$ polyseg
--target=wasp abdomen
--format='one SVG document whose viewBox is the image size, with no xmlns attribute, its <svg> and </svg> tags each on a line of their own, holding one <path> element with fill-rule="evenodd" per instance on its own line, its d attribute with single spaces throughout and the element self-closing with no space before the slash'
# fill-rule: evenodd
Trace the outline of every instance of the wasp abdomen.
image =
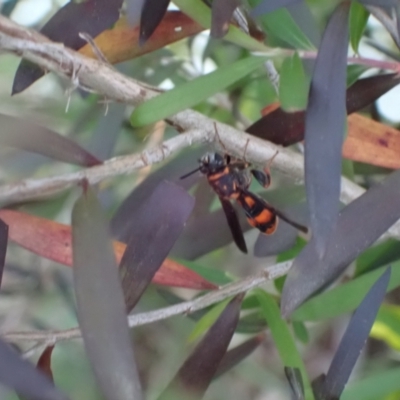
<svg viewBox="0 0 400 400">
<path fill-rule="evenodd" d="M 278 221 L 277 215 L 264 205 L 264 201 L 260 198 L 243 193 L 237 198 L 237 200 L 244 210 L 246 214 L 247 220 L 250 225 L 258 229 L 265 234 L 270 234 L 274 233 L 277 227 Z"/>
</svg>

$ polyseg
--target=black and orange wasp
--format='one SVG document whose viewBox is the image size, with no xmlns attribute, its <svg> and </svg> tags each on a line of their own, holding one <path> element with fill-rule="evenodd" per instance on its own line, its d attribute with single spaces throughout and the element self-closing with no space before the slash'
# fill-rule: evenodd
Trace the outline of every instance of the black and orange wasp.
<svg viewBox="0 0 400 400">
<path fill-rule="evenodd" d="M 302 232 L 308 233 L 307 228 L 291 220 L 260 197 L 249 190 L 250 185 L 253 177 L 265 188 L 269 187 L 271 180 L 268 167 L 263 171 L 251 168 L 250 164 L 239 159 L 235 159 L 227 155 L 222 155 L 218 153 L 206 153 L 199 161 L 200 166 L 187 174 L 181 177 L 181 180 L 199 171 L 207 177 L 208 182 L 219 198 L 226 216 L 235 243 L 242 252 L 247 253 L 247 248 L 235 209 L 231 203 L 231 200 L 235 200 L 245 212 L 248 223 L 252 226 L 258 229 L 261 233 L 269 235 L 275 232 L 280 218 Z"/>
</svg>

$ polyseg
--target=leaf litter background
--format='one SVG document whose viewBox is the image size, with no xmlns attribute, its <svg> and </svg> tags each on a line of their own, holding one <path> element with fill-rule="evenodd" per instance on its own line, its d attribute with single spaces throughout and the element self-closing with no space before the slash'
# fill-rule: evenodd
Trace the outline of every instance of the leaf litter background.
<svg viewBox="0 0 400 400">
<path fill-rule="evenodd" d="M 130 109 L 121 105 L 110 105 L 107 115 L 95 96 L 82 97 L 74 92 L 66 114 L 65 82 L 49 74 L 21 95 L 10 98 L 11 85 L 18 62 L 13 56 L 1 56 L 7 71 L 0 75 L 0 118 L 5 134 L 0 137 L 3 147 L 1 160 L 2 180 L 6 181 L 72 170 L 70 166 L 27 151 L 39 152 L 22 134 L 28 128 L 37 141 L 49 144 L 42 151 L 46 156 L 72 164 L 91 166 L 112 155 L 127 154 L 158 143 L 175 133 L 160 123 L 155 131 L 148 127 L 132 129 L 129 124 Z M 126 225 L 129 216 L 134 221 L 139 219 L 135 205 L 144 201 L 166 177 L 190 190 L 198 199 L 184 233 L 174 247 L 162 239 L 162 230 L 155 232 L 157 213 L 148 233 L 149 240 L 165 246 L 160 254 L 169 254 L 215 283 L 226 283 L 232 278 L 250 274 L 276 260 L 241 255 L 233 245 L 219 249 L 232 241 L 225 220 L 207 185 L 202 183 L 195 189 L 196 177 L 183 183 L 178 177 L 196 165 L 196 160 L 206 149 L 185 151 L 168 165 L 140 171 L 135 175 L 106 182 L 99 187 L 99 201 L 111 223 L 112 238 L 129 243 L 132 235 L 132 248 L 121 262 L 129 265 L 128 259 L 135 256 L 135 229 Z M 344 386 L 348 378 L 348 372 L 341 375 L 334 372 L 340 362 L 338 349 L 355 346 L 352 358 L 356 360 L 370 329 L 368 325 L 360 329 L 357 318 L 367 315 L 372 321 L 388 284 L 391 289 L 400 285 L 400 279 L 395 270 L 399 257 L 396 241 L 389 241 L 369 250 L 370 254 L 360 256 L 356 262 L 356 274 L 361 279 L 344 283 L 330 292 L 318 294 L 295 311 L 292 317 L 296 343 L 312 380 L 323 371 L 328 375 L 314 383 L 315 391 L 329 397 L 341 394 L 328 390 Z M 245 361 L 213 383 L 205 397 L 209 399 L 236 398 L 273 399 L 288 398 L 288 386 L 283 377 L 283 365 L 296 367 L 286 371 L 293 388 L 298 387 L 301 373 L 306 391 L 310 388 L 301 358 L 290 358 L 287 349 L 293 346 L 291 335 L 281 317 L 274 298 L 259 290 L 242 302 L 246 315 L 239 321 L 233 345 L 242 343 L 242 357 L 258 346 L 258 350 Z M 7 248 L 7 261 L 1 290 L 2 330 L 9 331 L 25 328 L 45 329 L 74 327 L 77 322 L 70 270 L 11 245 Z M 149 398 L 157 397 L 173 378 L 173 371 L 179 371 L 168 388 L 182 380 L 196 392 L 203 393 L 215 371 L 206 370 L 199 381 L 190 376 L 190 367 L 195 369 L 203 346 L 207 346 L 207 336 L 194 348 L 193 342 L 210 327 L 222 310 L 219 304 L 207 313 L 194 314 L 190 319 L 179 317 L 133 330 L 135 354 L 142 386 Z M 229 96 L 224 92 L 207 100 L 207 93 L 193 101 L 194 108 L 216 119 L 245 128 L 260 118 L 261 108 L 273 104 L 260 122 L 270 124 L 275 112 L 297 111 L 292 131 L 285 133 L 298 142 L 310 133 L 310 126 L 320 123 L 301 112 L 304 99 L 289 101 L 284 86 L 305 91 L 308 83 L 301 78 L 309 75 L 307 64 L 301 72 L 294 58 L 291 64 L 281 65 L 288 75 L 282 77 L 279 100 L 265 77 L 246 78 L 230 87 Z M 227 42 L 209 41 L 208 34 L 201 34 L 188 41 L 175 43 L 171 46 L 118 66 L 125 73 L 154 85 L 177 86 L 218 66 L 228 66 L 243 57 L 243 50 Z M 329 216 L 332 223 L 332 241 L 356 223 L 360 232 L 368 228 L 366 238 L 361 237 L 356 252 L 344 251 L 342 260 L 325 251 L 329 238 L 328 233 L 320 230 L 325 242 L 311 241 L 302 252 L 283 292 L 282 311 L 288 313 L 320 286 L 316 278 L 312 292 L 296 294 L 298 269 L 321 257 L 331 269 L 327 276 L 320 268 L 322 282 L 353 260 L 398 217 L 398 207 L 391 203 L 382 221 L 376 212 L 365 224 L 358 215 L 345 210 L 337 217 Z M 356 132 L 363 125 L 379 137 L 371 137 L 371 148 L 358 155 L 350 148 L 342 155 L 351 160 L 344 171 L 369 188 L 381 180 L 390 172 L 384 168 L 398 168 L 397 130 L 382 128 L 353 114 L 354 131 L 349 120 L 349 133 L 345 143 L 365 139 Z M 387 305 L 382 306 L 371 334 L 381 341 L 370 340 L 362 355 L 357 375 L 358 379 L 380 369 L 388 393 L 399 389 L 390 385 L 399 380 L 394 353 L 400 348 L 397 296 L 394 290 Z M 52 354 L 52 368 L 56 385 L 72 398 L 100 398 L 80 341 L 58 343 Z M 309 49 L 324 38 L 309 29 L 306 34 L 297 27 L 289 13 L 281 9 L 274 16 L 266 15 L 262 20 L 271 44 Z M 273 173 L 274 185 L 264 196 L 296 218 L 306 220 L 303 189 L 286 177 Z M 19 211 L 69 224 L 72 207 L 79 195 L 82 202 L 92 201 L 76 190 L 48 201 L 24 204 L 16 207 Z M 277 260 L 291 259 L 304 247 L 304 243 L 282 224 L 280 231 L 263 245 L 257 240 L 256 252 L 260 257 L 279 253 Z M 160 286 L 150 286 L 134 310 L 140 311 L 154 309 L 194 294 L 186 289 L 163 292 Z M 235 298 L 213 326 L 227 333 L 210 362 L 214 367 L 227 345 L 237 320 L 238 307 L 242 299 Z M 358 98 L 351 97 L 352 86 L 341 94 L 347 99 L 347 113 L 362 109 L 377 121 L 385 117 L 385 110 L 378 105 L 358 104 L 366 95 L 362 90 L 372 86 L 359 80 Z M 376 79 L 369 103 L 398 83 L 392 76 Z M 370 378 L 361 388 L 351 387 L 342 397 L 351 399 L 351 389 L 357 398 L 368 398 L 374 383 Z M 396 194 L 398 175 L 394 172 L 380 190 L 391 199 Z M 325 25 L 333 10 L 325 3 L 318 7 L 318 21 Z M 128 41 L 122 55 L 109 56 L 112 63 L 140 55 L 126 49 L 132 47 Z M 359 199 L 361 217 L 374 202 L 371 196 Z M 177 236 L 188 216 L 182 214 L 180 222 L 173 219 L 165 224 L 173 224 Z M 1 344 L 0 351 L 11 365 L 19 360 Z M 381 34 L 381 29 L 370 23 L 367 32 L 372 39 Z M 124 21 L 117 23 L 116 39 L 126 37 Z M 330 316 L 337 318 L 317 325 L 303 325 L 305 321 L 326 319 Z M 370 287 L 369 292 L 348 325 L 347 313 L 358 306 Z M 254 230 L 245 235 L 251 249 L 258 235 Z M 143 42 L 154 28 L 141 26 L 140 37 Z M 266 319 L 272 335 L 251 337 L 265 329 Z M 47 381 L 49 398 L 61 398 Z M 281 280 L 269 285 L 269 291 L 282 290 Z M 355 80 L 363 70 L 354 68 L 347 75 Z M 172 196 L 184 196 L 175 184 L 170 188 Z M 190 214 L 191 197 L 180 197 Z M 350 31 L 352 47 L 357 47 L 357 32 Z M 137 110 L 130 118 L 135 127 L 140 125 Z M 62 142 L 55 132 L 69 136 L 74 142 Z M 190 34 L 201 32 L 199 25 L 189 24 Z M 364 56 L 371 54 L 371 49 L 362 43 L 360 50 Z M 1 380 L 9 385 L 11 377 L 0 370 Z M 89 358 L 96 356 L 95 343 L 88 347 Z M 75 276 L 79 304 L 85 301 L 78 289 L 80 284 Z M 162 215 L 169 208 L 167 200 L 157 211 Z M 259 137 L 262 131 L 252 126 L 248 131 Z M 86 233 L 87 239 L 80 237 L 79 242 L 100 239 Z M 40 27 L 52 12 L 34 22 Z M 344 130 L 343 123 L 336 119 L 336 131 Z M 11 14 L 13 1 L 1 10 Z M 40 360 L 38 367 L 46 372 L 46 360 Z M 92 26 L 94 36 L 105 26 Z M 392 273 L 384 268 L 389 262 L 393 263 Z M 72 231 L 62 228 L 63 235 L 70 237 Z M 102 301 L 100 288 L 99 297 L 91 300 L 98 304 Z M 206 220 L 208 205 L 214 213 Z M 14 241 L 16 233 L 11 228 L 9 238 Z M 2 231 L 2 243 L 7 239 L 5 227 Z M 114 14 L 110 13 L 109 25 L 115 22 Z M 292 15 L 301 15 L 293 4 Z M 160 266 L 161 260 L 153 260 L 155 269 Z M 390 39 L 378 40 L 391 47 Z M 359 338 L 357 345 L 350 339 L 353 335 Z M 17 5 L 13 15 L 22 15 Z M 23 89 L 14 83 L 14 93 Z M 130 308 L 136 305 L 137 299 L 131 299 Z M 140 273 L 140 266 L 128 273 Z M 325 49 L 338 44 L 332 40 Z M 56 151 L 61 146 L 66 150 L 61 154 Z M 56 260 L 71 265 L 70 252 L 68 261 Z M 78 49 L 84 43 L 70 44 Z M 145 105 L 141 111 L 146 121 Z M 153 276 L 146 276 L 145 286 Z M 15 121 L 9 116 L 24 117 Z M 300 396 L 302 389 L 292 391 Z M 314 88 L 319 85 L 314 75 Z M 387 145 L 389 136 L 394 145 Z M 73 152 L 74 158 L 65 158 Z"/>
</svg>

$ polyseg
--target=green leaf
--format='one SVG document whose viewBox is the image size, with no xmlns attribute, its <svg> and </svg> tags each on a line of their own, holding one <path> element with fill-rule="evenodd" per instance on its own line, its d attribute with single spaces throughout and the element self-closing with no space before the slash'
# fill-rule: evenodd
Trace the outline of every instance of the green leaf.
<svg viewBox="0 0 400 400">
<path fill-rule="evenodd" d="M 354 52 L 358 54 L 358 46 L 366 26 L 369 17 L 369 13 L 364 6 L 356 1 L 353 1 L 351 5 L 349 22 L 350 34 L 350 42 Z"/>
<path fill-rule="evenodd" d="M 398 351 L 400 350 L 400 307 L 396 305 L 382 304 L 379 311 L 375 322 L 370 332 L 370 336 L 376 339 L 385 341 L 389 346 Z"/>
<path fill-rule="evenodd" d="M 370 271 L 378 268 L 400 259 L 400 244 L 398 240 L 391 239 L 384 242 L 369 248 L 360 255 L 357 260 L 356 265 L 356 277 Z"/>
<path fill-rule="evenodd" d="M 347 65 L 347 74 L 346 83 L 347 87 L 351 86 L 352 84 L 356 82 L 361 75 L 367 70 L 369 69 L 369 67 L 362 65 L 357 64 Z"/>
<path fill-rule="evenodd" d="M 290 249 L 286 251 L 279 254 L 276 259 L 277 263 L 284 262 L 286 261 L 295 259 L 296 257 L 304 247 L 307 243 L 308 242 L 299 236 L 298 236 L 296 240 L 296 244 Z M 274 285 L 277 290 L 281 293 L 283 289 L 284 283 L 286 279 L 286 275 L 285 275 L 274 280 Z"/>
<path fill-rule="evenodd" d="M 181 259 L 174 259 L 174 260 L 188 268 L 197 273 L 205 279 L 217 285 L 224 285 L 232 282 L 233 280 L 227 273 L 226 271 L 205 267 L 195 262 Z"/>
<path fill-rule="evenodd" d="M 174 0 L 173 2 L 181 11 L 206 28 L 211 28 L 211 9 L 202 2 L 197 0 Z M 245 33 L 235 26 L 230 25 L 228 33 L 224 37 L 224 39 L 239 46 L 252 51 L 260 51 L 264 52 L 270 50 L 270 49 L 260 42 Z"/>
<path fill-rule="evenodd" d="M 261 308 L 271 332 L 275 344 L 283 364 L 285 366 L 296 368 L 297 367 L 301 372 L 305 390 L 306 399 L 314 399 L 313 394 L 309 380 L 304 364 L 298 351 L 288 326 L 286 322 L 281 317 L 279 308 L 276 302 L 271 295 L 260 289 L 256 289 L 255 292 L 258 298 Z"/>
<path fill-rule="evenodd" d="M 231 299 L 226 299 L 215 306 L 202 317 L 196 324 L 189 336 L 187 340 L 190 343 L 197 339 L 211 327 L 221 314 L 223 310 L 224 310 Z"/>
<path fill-rule="evenodd" d="M 350 384 L 345 390 L 341 397 L 341 400 L 352 400 L 356 399 L 361 400 L 369 400 L 384 399 L 388 395 L 396 391 L 400 390 L 400 368 L 395 368 L 382 372 L 376 373 L 358 382 Z"/>
<path fill-rule="evenodd" d="M 307 329 L 304 323 L 300 321 L 293 321 L 292 326 L 293 326 L 293 330 L 297 338 L 301 341 L 306 344 L 309 342 L 309 334 Z"/>
<path fill-rule="evenodd" d="M 277 37 L 297 49 L 315 50 L 314 46 L 308 38 L 302 31 L 296 23 L 290 14 L 284 7 L 273 12 L 263 15 L 259 20 L 261 25 L 267 33 Z M 251 1 L 253 7 L 258 2 Z"/>
<path fill-rule="evenodd" d="M 136 127 L 151 124 L 175 114 L 180 111 L 194 106 L 204 100 L 221 91 L 254 71 L 262 65 L 265 61 L 265 57 L 259 57 L 251 56 L 229 65 L 224 66 L 209 74 L 200 77 L 194 80 L 181 85 L 171 90 L 149 100 L 137 107 L 132 114 L 130 120 L 132 125 Z"/>
<path fill-rule="evenodd" d="M 282 65 L 280 73 L 279 95 L 281 106 L 285 111 L 290 112 L 300 111 L 305 109 L 307 105 L 309 82 L 304 71 L 302 61 L 296 52 L 294 55 L 285 59 Z"/>
<path fill-rule="evenodd" d="M 386 267 L 382 267 L 372 272 L 370 272 L 339 286 L 329 291 L 320 294 L 307 301 L 292 314 L 292 320 L 303 321 L 316 321 L 331 318 L 353 311 L 360 303 L 370 288 L 382 274 Z M 400 286 L 400 262 L 397 262 L 392 265 L 392 272 L 388 288 L 388 292 L 399 286 Z"/>
</svg>

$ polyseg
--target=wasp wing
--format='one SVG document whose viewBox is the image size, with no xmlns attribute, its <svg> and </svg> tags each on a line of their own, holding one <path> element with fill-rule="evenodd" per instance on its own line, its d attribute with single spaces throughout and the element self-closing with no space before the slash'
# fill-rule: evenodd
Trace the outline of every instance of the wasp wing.
<svg viewBox="0 0 400 400">
<path fill-rule="evenodd" d="M 245 189 L 242 189 L 242 191 L 245 195 L 250 197 L 256 202 L 261 202 L 266 209 L 273 213 L 281 219 L 300 231 L 305 232 L 303 233 L 308 233 L 308 228 L 294 221 L 288 217 L 283 213 L 272 206 L 263 199 L 257 195 Z"/>
<path fill-rule="evenodd" d="M 237 246 L 243 253 L 247 253 L 247 247 L 239 221 L 238 217 L 234 208 L 230 201 L 221 197 L 219 197 L 223 209 L 227 219 L 228 224 L 232 234 L 234 240 Z"/>
</svg>

